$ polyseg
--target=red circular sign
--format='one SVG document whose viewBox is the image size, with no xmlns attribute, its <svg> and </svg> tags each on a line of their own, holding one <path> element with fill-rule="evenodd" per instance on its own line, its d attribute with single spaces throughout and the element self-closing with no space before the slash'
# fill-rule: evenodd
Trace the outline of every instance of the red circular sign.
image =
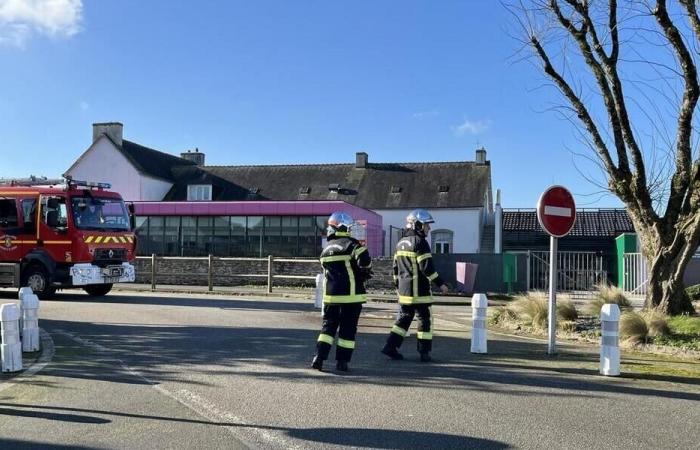
<svg viewBox="0 0 700 450">
<path fill-rule="evenodd" d="M 576 217 L 576 209 L 574 200 L 572 194 L 565 188 L 561 186 L 552 186 L 545 191 L 541 196 L 537 205 L 537 212 L 538 220 L 543 229 L 549 234 L 554 237 L 563 237 L 569 234 L 575 223 Z"/>
</svg>

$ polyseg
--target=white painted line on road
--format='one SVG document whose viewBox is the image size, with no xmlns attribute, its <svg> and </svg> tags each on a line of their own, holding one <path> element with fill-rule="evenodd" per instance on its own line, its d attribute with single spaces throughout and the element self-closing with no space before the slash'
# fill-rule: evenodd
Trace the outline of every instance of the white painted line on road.
<svg viewBox="0 0 700 450">
<path fill-rule="evenodd" d="M 51 361 L 55 352 L 54 343 L 49 333 L 40 328 L 40 338 L 42 351 L 37 361 L 25 370 L 19 375 L 13 378 L 9 381 L 0 383 L 0 392 L 14 386 L 22 382 L 26 379 L 36 374 L 48 365 Z"/>
<path fill-rule="evenodd" d="M 572 217 L 572 212 L 571 208 L 562 207 L 550 206 L 545 205 L 544 210 L 544 214 L 551 216 L 568 217 Z"/>
<path fill-rule="evenodd" d="M 125 371 L 149 385 L 161 394 L 181 404 L 198 415 L 212 422 L 230 424 L 222 427 L 241 441 L 241 430 L 251 430 L 255 432 L 257 437 L 278 448 L 297 449 L 301 448 L 288 442 L 283 438 L 263 428 L 258 427 L 231 413 L 220 409 L 211 402 L 193 392 L 183 389 L 174 392 L 167 389 L 157 382 L 150 379 L 135 369 L 129 366 L 120 358 L 112 357 Z M 111 349 L 75 335 L 64 330 L 55 330 L 56 333 L 64 336 L 85 347 L 104 353 L 114 353 Z"/>
</svg>

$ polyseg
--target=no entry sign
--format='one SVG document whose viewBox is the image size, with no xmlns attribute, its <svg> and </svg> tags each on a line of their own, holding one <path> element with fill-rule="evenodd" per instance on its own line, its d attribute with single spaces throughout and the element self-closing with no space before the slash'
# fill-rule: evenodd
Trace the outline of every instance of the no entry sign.
<svg viewBox="0 0 700 450">
<path fill-rule="evenodd" d="M 538 201 L 537 210 L 538 221 L 544 230 L 553 237 L 561 238 L 569 234 L 574 225 L 576 217 L 576 212 L 575 203 L 572 194 L 565 188 L 561 186 L 552 186 L 543 193 Z"/>
</svg>

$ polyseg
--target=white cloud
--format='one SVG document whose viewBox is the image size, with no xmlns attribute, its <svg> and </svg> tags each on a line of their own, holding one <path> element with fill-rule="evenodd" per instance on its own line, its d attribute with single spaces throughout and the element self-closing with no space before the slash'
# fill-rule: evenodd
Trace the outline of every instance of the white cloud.
<svg viewBox="0 0 700 450">
<path fill-rule="evenodd" d="M 439 112 L 435 110 L 430 110 L 432 111 L 427 111 L 417 112 L 412 114 L 412 117 L 416 119 L 423 119 L 436 116 L 440 113 Z"/>
<path fill-rule="evenodd" d="M 491 124 L 491 120 L 483 120 L 471 121 L 467 119 L 463 123 L 453 128 L 454 131 L 457 136 L 462 136 L 466 134 L 476 135 L 485 132 L 489 128 Z"/>
<path fill-rule="evenodd" d="M 69 37 L 81 31 L 82 13 L 82 0 L 0 0 L 0 44 L 11 45 L 21 47 L 34 34 L 44 35 L 53 38 Z"/>
</svg>

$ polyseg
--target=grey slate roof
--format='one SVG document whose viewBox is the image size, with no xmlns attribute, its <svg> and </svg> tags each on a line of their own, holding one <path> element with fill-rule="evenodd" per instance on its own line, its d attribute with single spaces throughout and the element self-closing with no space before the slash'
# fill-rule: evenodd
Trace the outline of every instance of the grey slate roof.
<svg viewBox="0 0 700 450">
<path fill-rule="evenodd" d="M 490 164 L 477 164 L 473 162 L 436 162 L 432 163 L 369 163 L 367 168 L 356 168 L 354 164 L 282 165 L 258 166 L 209 166 L 174 170 L 176 183 L 163 200 L 187 200 L 187 184 L 213 183 L 213 200 L 342 200 L 366 209 L 400 209 L 421 207 L 462 208 L 483 206 L 487 192 L 491 199 L 491 177 Z"/>
<path fill-rule="evenodd" d="M 569 236 L 582 237 L 615 237 L 622 233 L 635 232 L 632 222 L 626 210 L 622 209 L 600 209 L 594 210 L 578 209 L 576 213 L 576 222 Z M 536 210 L 503 210 L 503 232 L 532 232 L 540 234 L 545 234 L 538 223 Z"/>
<path fill-rule="evenodd" d="M 173 171 L 176 168 L 190 166 L 196 166 L 193 162 L 173 155 L 146 147 L 124 139 L 121 147 L 115 144 L 115 146 L 134 166 L 140 173 L 157 178 L 175 182 L 176 178 Z"/>
</svg>

